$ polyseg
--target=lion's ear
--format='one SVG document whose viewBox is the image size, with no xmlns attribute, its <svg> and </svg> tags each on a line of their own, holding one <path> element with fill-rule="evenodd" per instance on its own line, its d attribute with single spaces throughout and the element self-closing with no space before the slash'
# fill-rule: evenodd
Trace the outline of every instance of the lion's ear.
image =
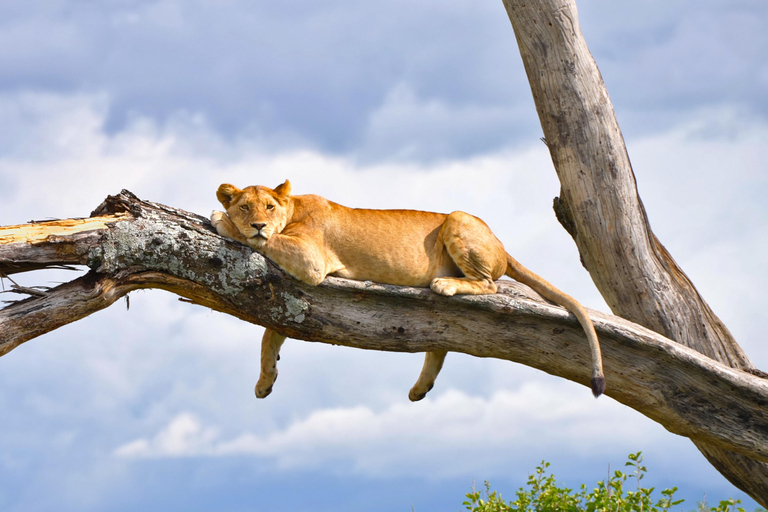
<svg viewBox="0 0 768 512">
<path fill-rule="evenodd" d="M 291 186 L 290 182 L 286 178 L 285 182 L 277 186 L 274 190 L 275 193 L 280 196 L 286 197 L 290 196 L 291 190 Z"/>
<path fill-rule="evenodd" d="M 225 209 L 229 207 L 234 200 L 235 196 L 241 193 L 242 191 L 236 187 L 230 184 L 221 184 L 216 193 L 217 199 L 221 202 Z"/>
</svg>

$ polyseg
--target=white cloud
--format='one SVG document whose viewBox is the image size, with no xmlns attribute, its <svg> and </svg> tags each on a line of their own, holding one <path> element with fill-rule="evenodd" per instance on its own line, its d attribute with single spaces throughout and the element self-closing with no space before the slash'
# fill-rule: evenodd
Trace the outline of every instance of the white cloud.
<svg viewBox="0 0 768 512">
<path fill-rule="evenodd" d="M 32 144 L 21 152 L 0 155 L 0 181 L 12 184 L 0 206 L 0 223 L 9 224 L 35 218 L 87 215 L 105 196 L 127 187 L 143 198 L 185 208 L 205 215 L 218 206 L 213 193 L 220 182 L 276 184 L 290 177 L 297 193 L 317 193 L 353 207 L 414 208 L 438 211 L 465 210 L 483 217 L 518 259 L 592 307 L 606 309 L 582 267 L 571 240 L 554 219 L 550 205 L 559 188 L 545 146 L 537 142 L 527 149 L 494 153 L 480 157 L 423 165 L 414 163 L 360 164 L 353 160 L 306 150 L 271 153 L 246 143 L 224 141 L 200 119 L 184 118 L 162 128 L 147 119 L 136 118 L 126 130 L 109 135 L 104 129 L 108 100 L 102 96 L 63 96 L 17 93 L 0 95 L 0 111 L 16 119 L 16 128 Z M 754 283 L 764 282 L 768 276 L 760 271 L 766 253 L 764 229 L 767 208 L 764 199 L 766 164 L 760 157 L 768 127 L 734 109 L 702 110 L 696 121 L 659 135 L 628 143 L 642 195 L 656 232 L 701 288 L 715 291 L 708 299 L 726 313 L 726 325 L 735 317 L 756 362 L 766 361 L 751 314 L 740 313 L 738 295 L 749 294 L 756 313 L 765 302 L 755 294 Z M 177 307 L 173 310 L 177 323 L 199 318 Z M 716 272 L 723 258 L 732 262 L 729 272 Z M 202 317 L 193 321 L 204 324 L 210 319 Z"/>
<path fill-rule="evenodd" d="M 508 145 L 513 136 L 524 126 L 533 141 L 537 129 L 536 120 L 529 115 L 533 110 L 532 101 L 516 105 L 480 104 L 459 104 L 439 98 L 424 99 L 417 96 L 409 85 L 402 83 L 395 86 L 387 95 L 380 106 L 371 112 L 368 118 L 361 146 L 355 153 L 366 159 L 404 161 L 428 161 L 435 158 L 447 159 L 474 152 L 479 153 Z"/>
<path fill-rule="evenodd" d="M 663 444 L 667 434 L 662 429 L 633 411 L 616 405 L 609 398 L 597 403 L 583 388 L 551 383 L 527 383 L 517 390 L 496 391 L 490 397 L 474 396 L 453 389 L 416 405 L 400 401 L 377 411 L 363 405 L 316 410 L 280 429 L 259 436 L 247 433 L 225 439 L 216 428 L 204 427 L 200 419 L 189 413 L 181 413 L 153 437 L 137 439 L 115 448 L 114 454 L 121 457 L 140 458 L 252 456 L 270 460 L 280 469 L 333 467 L 333 471 L 363 473 L 371 475 L 428 475 L 448 477 L 480 471 L 492 474 L 507 465 L 509 453 L 536 453 L 555 450 L 583 455 L 589 453 L 596 457 L 607 454 L 630 438 L 638 445 Z"/>
<path fill-rule="evenodd" d="M 438 211 L 465 210 L 484 218 L 519 260 L 592 307 L 605 308 L 578 259 L 574 246 L 554 218 L 550 205 L 559 188 L 545 147 L 537 141 L 525 149 L 425 165 L 413 163 L 367 164 L 311 151 L 267 152 L 253 143 L 225 141 L 200 118 L 182 117 L 162 127 L 148 119 L 136 117 L 125 130 L 110 134 L 105 130 L 109 101 L 104 95 L 59 96 L 50 94 L 0 93 L 0 115 L 13 120 L 14 132 L 24 144 L 11 144 L 16 150 L 0 153 L 0 224 L 14 224 L 34 218 L 85 216 L 107 196 L 126 187 L 144 198 L 206 214 L 218 206 L 213 193 L 220 182 L 277 184 L 290 177 L 297 193 L 317 193 L 351 206 L 414 208 Z M 659 135 L 629 141 L 629 150 L 652 225 L 662 241 L 704 289 L 712 285 L 716 295 L 730 297 L 722 307 L 739 316 L 735 297 L 727 290 L 741 290 L 752 295 L 753 284 L 768 279 L 758 271 L 765 252 L 764 226 L 768 208 L 763 198 L 767 184 L 765 160 L 760 158 L 768 132 L 767 126 L 736 107 L 702 110 L 693 121 Z M 715 260 L 732 260 L 731 273 L 715 272 Z M 756 308 L 763 303 L 756 297 Z"/>
<path fill-rule="evenodd" d="M 768 203 L 764 198 L 768 190 L 768 163 L 764 157 L 768 131 L 768 126 L 736 105 L 698 111 L 695 118 L 663 133 L 630 142 L 629 151 L 638 181 L 638 186 L 655 233 L 705 297 L 758 367 L 765 368 L 768 364 L 768 357 L 758 319 L 762 317 L 766 305 L 765 290 L 768 285 L 768 274 L 762 270 L 768 254 Z"/>
<path fill-rule="evenodd" d="M 178 302 L 164 293 L 135 294 L 128 314 L 120 305 L 32 342 L 0 360 L 5 386 L 26 405 L 0 404 L 0 415 L 16 424 L 14 456 L 22 457 L 20 446 L 36 446 L 43 439 L 58 439 L 57 420 L 67 422 L 66 432 L 89 431 L 72 439 L 73 446 L 106 446 L 120 463 L 143 457 L 255 457 L 283 470 L 329 468 L 346 474 L 451 476 L 470 469 L 483 476 L 508 472 L 511 452 L 525 472 L 547 452 L 597 460 L 613 448 L 624 453 L 659 446 L 659 457 L 693 457 L 658 426 L 607 399 L 594 402 L 587 390 L 508 363 L 451 355 L 429 401 L 411 405 L 404 398 L 420 367 L 418 355 L 366 353 L 323 345 L 288 342 L 282 354 L 280 379 L 270 399 L 256 402 L 251 392 L 258 372 L 258 328 Z M 0 155 L 0 183 L 9 184 L 0 203 L 0 223 L 44 217 L 86 215 L 107 195 L 129 187 L 141 197 L 205 214 L 217 206 L 213 192 L 220 182 L 276 184 L 290 177 L 297 193 L 317 193 L 351 206 L 465 210 L 485 218 L 517 258 L 591 306 L 602 304 L 568 237 L 553 218 L 550 201 L 559 189 L 545 146 L 537 142 L 528 148 L 445 162 L 367 164 L 314 151 L 267 152 L 253 144 L 222 139 L 200 118 L 182 116 L 165 127 L 137 116 L 125 130 L 109 134 L 104 127 L 109 99 L 99 96 L 0 95 L 0 109 L 13 116 L 29 145 Z M 700 112 L 697 123 L 628 144 L 652 225 L 728 325 L 758 364 L 767 358 L 756 319 L 766 306 L 758 284 L 765 281 L 765 160 L 760 158 L 767 126 L 727 111 Z M 751 295 L 753 316 L 739 311 L 740 291 Z"/>
<path fill-rule="evenodd" d="M 203 429 L 197 419 L 189 414 L 180 414 L 172 420 L 170 424 L 153 439 L 151 443 L 144 439 L 140 439 L 127 444 L 115 450 L 115 455 L 126 457 L 150 456 L 154 453 L 166 456 L 179 456 L 200 455 L 215 440 L 218 434 L 214 429 Z"/>
</svg>

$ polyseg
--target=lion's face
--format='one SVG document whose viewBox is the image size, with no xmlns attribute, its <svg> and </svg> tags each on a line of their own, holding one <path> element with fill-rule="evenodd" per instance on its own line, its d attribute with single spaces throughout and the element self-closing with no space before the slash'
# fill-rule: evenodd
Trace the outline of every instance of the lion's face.
<svg viewBox="0 0 768 512">
<path fill-rule="evenodd" d="M 274 233 L 279 233 L 284 229 L 289 217 L 290 193 L 290 184 L 288 180 L 274 189 L 262 186 L 249 186 L 242 190 L 229 184 L 222 184 L 217 191 L 217 197 L 225 208 L 232 222 L 245 237 L 256 242 L 260 240 L 267 241 Z"/>
</svg>

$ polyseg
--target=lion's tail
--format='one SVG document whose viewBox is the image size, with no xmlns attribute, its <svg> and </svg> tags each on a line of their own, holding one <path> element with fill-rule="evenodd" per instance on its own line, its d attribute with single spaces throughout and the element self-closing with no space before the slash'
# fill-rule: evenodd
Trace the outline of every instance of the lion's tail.
<svg viewBox="0 0 768 512">
<path fill-rule="evenodd" d="M 508 254 L 506 275 L 528 286 L 545 298 L 564 307 L 574 314 L 584 329 L 591 348 L 592 366 L 591 388 L 594 396 L 598 397 L 605 391 L 605 380 L 603 371 L 600 345 L 592 322 L 585 308 L 575 299 L 563 292 L 541 277 L 527 269 Z"/>
</svg>

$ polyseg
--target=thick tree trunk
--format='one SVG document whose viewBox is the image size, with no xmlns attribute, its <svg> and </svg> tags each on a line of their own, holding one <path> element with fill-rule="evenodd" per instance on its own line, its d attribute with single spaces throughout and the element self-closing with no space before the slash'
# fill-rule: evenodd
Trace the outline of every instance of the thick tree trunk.
<svg viewBox="0 0 768 512">
<path fill-rule="evenodd" d="M 194 302 L 273 329 L 294 338 L 368 349 L 409 352 L 446 350 L 519 362 L 589 386 L 591 354 L 582 329 L 573 315 L 549 303 L 518 282 L 502 281 L 499 294 L 445 298 L 426 289 L 408 288 L 330 278 L 315 288 L 290 278 L 252 249 L 216 234 L 206 218 L 160 205 L 141 201 L 126 191 L 100 205 L 92 219 L 69 220 L 0 228 L 0 272 L 7 275 L 23 270 L 65 265 L 85 265 L 91 268 L 86 275 L 47 291 L 25 289 L 33 295 L 0 310 L 0 355 L 5 354 L 25 341 L 111 305 L 122 296 L 138 288 L 163 288 Z M 768 381 L 739 370 L 734 370 L 647 329 L 617 317 L 591 312 L 603 349 L 608 387 L 606 393 L 664 425 L 668 430 L 706 442 L 710 446 L 739 452 L 755 460 L 768 461 L 768 419 L 761 413 L 768 401 Z"/>
<path fill-rule="evenodd" d="M 580 31 L 575 2 L 571 0 L 503 0 L 514 29 L 546 140 L 561 184 L 561 195 L 554 201 L 558 218 L 575 240 L 584 265 L 612 311 L 616 314 L 648 328 L 729 366 L 759 374 L 722 322 L 718 319 L 687 277 L 653 234 L 637 190 L 635 179 L 622 136 L 601 76 Z M 764 506 L 768 506 L 768 466 L 765 461 L 734 453 L 701 439 L 694 439 L 694 443 L 713 465 L 735 485 L 749 494 Z M 678 392 L 695 394 L 697 390 L 680 387 Z"/>
</svg>

